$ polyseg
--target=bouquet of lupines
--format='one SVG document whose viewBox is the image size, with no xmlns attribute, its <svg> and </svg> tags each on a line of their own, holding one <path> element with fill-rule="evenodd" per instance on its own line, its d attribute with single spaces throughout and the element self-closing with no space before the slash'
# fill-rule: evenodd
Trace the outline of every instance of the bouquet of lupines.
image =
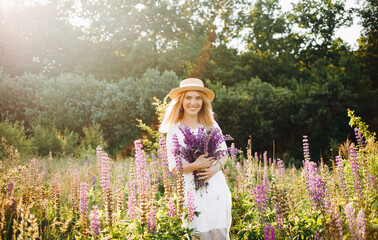
<svg viewBox="0 0 378 240">
<path fill-rule="evenodd" d="M 219 149 L 220 145 L 223 141 L 232 140 L 232 137 L 229 135 L 223 135 L 219 128 L 214 128 L 206 129 L 202 127 L 198 128 L 198 133 L 194 134 L 188 126 L 182 125 L 179 130 L 183 133 L 185 146 L 180 146 L 180 154 L 187 162 L 192 163 L 201 155 L 207 153 L 207 157 L 214 157 L 215 160 L 219 160 L 223 156 L 227 155 L 227 149 L 223 150 Z M 204 179 L 200 180 L 198 175 L 199 171 L 195 170 L 193 173 L 194 178 L 195 190 L 198 190 L 209 185 Z"/>
</svg>

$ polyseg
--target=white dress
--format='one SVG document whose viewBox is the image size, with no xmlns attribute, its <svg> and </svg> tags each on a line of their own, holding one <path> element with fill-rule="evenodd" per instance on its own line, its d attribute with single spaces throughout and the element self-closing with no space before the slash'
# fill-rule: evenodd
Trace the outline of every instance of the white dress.
<svg viewBox="0 0 378 240">
<path fill-rule="evenodd" d="M 232 206 L 231 194 L 222 171 L 218 171 L 214 176 L 209 179 L 208 183 L 207 191 L 202 190 L 196 191 L 195 189 L 192 172 L 184 175 L 185 187 L 185 204 L 187 204 L 187 194 L 189 189 L 192 189 L 193 195 L 194 195 L 195 211 L 201 212 L 198 217 L 194 216 L 194 220 L 189 224 L 185 222 L 184 226 L 196 229 L 196 235 L 200 237 L 201 240 L 218 240 L 229 239 L 229 231 L 231 224 L 232 217 L 231 214 L 231 204 Z M 184 136 L 179 128 L 181 122 L 177 122 L 167 133 L 167 147 L 169 167 L 170 172 L 171 170 L 176 167 L 176 162 L 172 151 L 174 147 L 172 139 L 175 133 L 177 135 L 180 145 L 184 147 Z M 219 148 L 223 150 L 227 149 L 227 145 L 224 141 Z M 194 134 L 198 133 L 198 129 L 191 129 Z M 214 121 L 214 126 L 220 129 L 218 124 Z M 187 161 L 183 159 L 183 164 L 187 163 Z"/>
</svg>

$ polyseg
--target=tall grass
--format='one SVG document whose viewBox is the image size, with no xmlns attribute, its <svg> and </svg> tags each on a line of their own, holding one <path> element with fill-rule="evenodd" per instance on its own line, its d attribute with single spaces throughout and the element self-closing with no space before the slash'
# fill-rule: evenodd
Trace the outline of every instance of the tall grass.
<svg viewBox="0 0 378 240">
<path fill-rule="evenodd" d="M 135 157 L 113 162 L 101 148 L 97 149 L 96 155 L 85 155 L 83 159 L 65 157 L 61 158 L 51 156 L 13 165 L 1 163 L 0 168 L 0 239 L 175 239 L 194 238 L 193 230 L 182 227 L 182 219 L 193 218 L 193 206 L 186 207 L 182 204 L 184 196 L 179 178 L 168 172 L 164 138 L 160 138 L 160 148 L 157 156 L 145 152 L 140 141 L 135 142 Z M 333 161 L 333 166 L 328 166 L 321 160 L 311 159 L 308 149 L 311 148 L 311 138 L 304 137 L 304 159 L 302 168 L 285 167 L 284 160 L 270 158 L 267 153 L 252 153 L 250 147 L 244 155 L 231 146 L 228 163 L 223 170 L 232 193 L 233 206 L 232 210 L 233 218 L 231 230 L 231 239 L 378 239 L 378 204 L 377 181 L 378 174 L 377 145 L 375 138 L 366 139 L 363 134 L 356 132 L 356 141 L 349 141 L 340 147 L 339 155 Z"/>
</svg>

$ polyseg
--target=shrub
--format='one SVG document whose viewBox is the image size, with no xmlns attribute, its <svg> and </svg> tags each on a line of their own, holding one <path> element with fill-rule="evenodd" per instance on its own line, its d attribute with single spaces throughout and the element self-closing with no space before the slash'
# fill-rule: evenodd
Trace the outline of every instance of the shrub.
<svg viewBox="0 0 378 240">
<path fill-rule="evenodd" d="M 25 132 L 23 123 L 18 121 L 12 122 L 7 115 L 7 117 L 4 120 L 0 122 L 0 135 L 1 139 L 0 148 L 0 158 L 5 158 L 9 155 L 8 151 L 11 146 L 19 151 L 23 155 L 27 154 L 32 152 L 32 148 L 30 142 L 27 138 Z"/>
<path fill-rule="evenodd" d="M 108 146 L 106 142 L 103 137 L 103 132 L 100 124 L 92 124 L 87 127 L 83 127 L 82 132 L 83 130 L 84 136 L 81 140 L 81 144 L 80 146 L 82 151 L 86 152 L 88 154 L 95 154 L 95 151 L 97 146 L 101 146 L 103 149 L 107 147 Z"/>
<path fill-rule="evenodd" d="M 32 141 L 32 145 L 36 148 L 38 155 L 45 156 L 49 155 L 50 151 L 54 156 L 59 155 L 63 153 L 64 138 L 60 133 L 55 127 L 45 127 L 38 123 L 32 125 L 31 130 L 33 136 L 31 140 Z"/>
</svg>

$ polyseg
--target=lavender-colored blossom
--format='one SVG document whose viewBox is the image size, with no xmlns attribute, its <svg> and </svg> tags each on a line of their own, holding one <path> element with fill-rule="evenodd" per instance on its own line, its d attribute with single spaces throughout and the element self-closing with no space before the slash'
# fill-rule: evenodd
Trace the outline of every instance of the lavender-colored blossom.
<svg viewBox="0 0 378 240">
<path fill-rule="evenodd" d="M 148 216 L 148 232 L 150 233 L 154 233 L 154 232 L 156 228 L 156 213 L 155 209 L 151 209 L 151 210 Z"/>
<path fill-rule="evenodd" d="M 303 172 L 306 184 L 307 189 L 312 199 L 314 204 L 319 210 L 326 211 L 329 209 L 329 202 L 326 201 L 325 196 L 325 183 L 320 177 L 317 172 L 316 163 L 308 161 L 304 161 L 304 170 Z"/>
<path fill-rule="evenodd" d="M 358 212 L 357 217 L 356 223 L 358 239 L 361 240 L 365 240 L 366 238 L 366 230 L 365 219 L 365 215 L 362 209 Z"/>
<path fill-rule="evenodd" d="M 7 188 L 8 196 L 11 196 L 13 192 L 14 187 L 14 183 L 15 182 L 11 181 L 7 184 Z"/>
<path fill-rule="evenodd" d="M 362 133 L 361 132 L 359 128 L 355 128 L 354 130 L 358 145 L 361 147 L 365 144 Z"/>
<path fill-rule="evenodd" d="M 172 198 L 170 198 L 170 200 L 168 202 L 168 213 L 169 217 L 171 217 L 175 216 L 175 204 Z"/>
<path fill-rule="evenodd" d="M 88 192 L 87 183 L 81 183 L 80 186 L 80 199 L 79 206 L 80 212 L 83 216 L 84 215 L 87 213 L 88 207 Z"/>
<path fill-rule="evenodd" d="M 221 133 L 220 129 L 216 128 L 211 128 L 207 130 L 202 127 L 198 128 L 197 135 L 187 126 L 183 125 L 180 126 L 180 130 L 184 136 L 184 142 L 185 146 L 180 146 L 178 140 L 176 140 L 177 136 L 173 136 L 173 142 L 175 147 L 174 154 L 176 157 L 181 156 L 179 158 L 176 158 L 176 166 L 180 166 L 181 163 L 181 157 L 184 159 L 189 163 L 193 163 L 201 155 L 207 153 L 207 157 L 214 157 L 215 160 L 219 160 L 223 156 L 227 155 L 228 151 L 219 149 L 220 144 L 226 140 L 230 138 L 230 137 Z M 198 170 L 193 171 L 195 186 L 195 190 L 198 190 L 203 187 L 208 186 L 208 182 L 203 179 L 199 181 Z M 180 160 L 178 163 L 178 159 Z"/>
<path fill-rule="evenodd" d="M 352 146 L 351 146 L 349 150 L 349 157 L 351 164 L 351 168 L 353 176 L 354 183 L 355 195 L 358 200 L 362 200 L 362 190 L 360 172 L 359 165 L 359 161 L 358 161 L 356 149 Z"/>
<path fill-rule="evenodd" d="M 265 228 L 265 235 L 264 235 L 266 240 L 273 240 L 275 239 L 274 234 L 274 227 L 269 223 L 268 222 Z"/>
<path fill-rule="evenodd" d="M 357 226 L 354 207 L 353 207 L 350 203 L 345 206 L 345 213 L 347 220 L 349 228 L 350 235 L 352 238 L 353 239 L 358 239 L 357 228 Z"/>
<path fill-rule="evenodd" d="M 93 210 L 90 211 L 90 226 L 91 234 L 96 240 L 100 234 L 100 221 L 98 208 L 97 206 L 93 206 Z"/>
<path fill-rule="evenodd" d="M 284 162 L 279 158 L 277 158 L 277 164 L 276 175 L 278 179 L 282 180 L 284 178 L 285 174 L 285 169 Z"/>
<path fill-rule="evenodd" d="M 137 217 L 137 210 L 136 201 L 135 186 L 135 182 L 131 171 L 129 172 L 128 191 L 128 214 L 130 219 L 136 219 Z"/>
<path fill-rule="evenodd" d="M 94 175 L 92 178 L 92 184 L 93 190 L 95 190 L 96 184 L 96 178 Z"/>
<path fill-rule="evenodd" d="M 258 209 L 259 219 L 260 217 L 260 222 L 263 223 L 265 222 L 265 217 L 267 205 L 267 201 L 265 191 L 264 186 L 259 186 L 258 184 L 254 190 L 254 193 L 250 195 L 252 195 L 254 199 Z"/>
<path fill-rule="evenodd" d="M 346 180 L 345 176 L 344 169 L 341 156 L 336 156 L 336 160 L 335 158 L 336 163 L 337 173 L 338 173 L 339 185 L 343 198 L 347 201 L 348 201 L 348 197 L 346 185 Z"/>
<path fill-rule="evenodd" d="M 193 191 L 190 187 L 189 190 L 187 192 L 187 201 L 188 219 L 187 217 L 188 222 L 192 222 L 194 219 L 194 213 L 195 207 Z"/>
</svg>

